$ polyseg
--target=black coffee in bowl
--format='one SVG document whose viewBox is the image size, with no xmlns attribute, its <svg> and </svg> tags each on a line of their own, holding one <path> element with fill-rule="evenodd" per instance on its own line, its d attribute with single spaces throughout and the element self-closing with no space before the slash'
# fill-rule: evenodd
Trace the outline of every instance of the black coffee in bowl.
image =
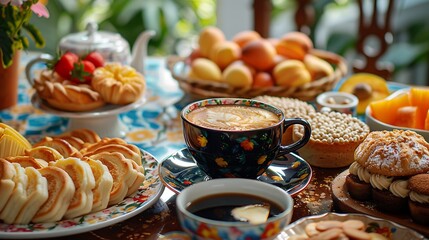
<svg viewBox="0 0 429 240">
<path fill-rule="evenodd" d="M 258 221 L 256 223 L 264 222 L 268 218 L 275 216 L 284 211 L 279 205 L 272 201 L 259 196 L 249 194 L 233 193 L 229 193 L 225 194 L 215 194 L 200 198 L 190 203 L 186 210 L 198 216 L 212 220 L 232 222 L 236 222 L 247 221 L 252 223 L 253 220 Z M 257 219 L 265 216 L 255 216 L 258 215 L 264 215 L 265 211 L 267 214 L 264 221 Z M 250 219 L 245 219 L 248 215 Z M 263 210 L 268 208 L 268 211 Z"/>
</svg>

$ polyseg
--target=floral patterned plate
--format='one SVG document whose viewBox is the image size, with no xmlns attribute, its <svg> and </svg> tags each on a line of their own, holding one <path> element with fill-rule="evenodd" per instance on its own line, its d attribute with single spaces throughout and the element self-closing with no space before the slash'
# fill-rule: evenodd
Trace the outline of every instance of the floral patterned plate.
<svg viewBox="0 0 429 240">
<path fill-rule="evenodd" d="M 144 165 L 146 180 L 136 193 L 119 203 L 99 212 L 89 214 L 69 220 L 64 220 L 56 222 L 39 224 L 17 225 L 0 223 L 0 239 L 8 238 L 9 239 L 41 239 L 51 237 L 56 237 L 72 235 L 95 230 L 106 227 L 125 220 L 134 216 L 144 211 L 158 201 L 164 189 L 163 185 L 160 181 L 158 173 L 158 162 L 152 155 L 142 150 L 143 154 L 142 161 Z"/>
<path fill-rule="evenodd" d="M 354 219 L 362 221 L 366 226 L 366 232 L 373 232 L 381 234 L 388 239 L 396 240 L 409 239 L 425 239 L 424 236 L 406 227 L 387 220 L 366 215 L 362 214 L 344 214 L 330 213 L 326 213 L 321 215 L 311 216 L 299 219 L 285 228 L 283 232 L 275 239 L 277 240 L 288 239 L 293 236 L 305 234 L 305 226 L 312 222 L 317 222 L 325 220 L 334 220 L 345 221 L 350 219 Z"/>
<path fill-rule="evenodd" d="M 258 180 L 279 186 L 293 196 L 305 188 L 311 180 L 312 170 L 309 164 L 299 156 L 293 153 L 290 153 L 281 158 L 285 159 L 274 160 L 266 172 L 259 176 Z M 159 166 L 159 173 L 161 181 L 166 187 L 176 193 L 180 193 L 185 188 L 193 184 L 204 181 L 210 180 L 210 177 L 205 174 L 196 164 L 187 148 L 184 148 L 164 159 Z"/>
</svg>

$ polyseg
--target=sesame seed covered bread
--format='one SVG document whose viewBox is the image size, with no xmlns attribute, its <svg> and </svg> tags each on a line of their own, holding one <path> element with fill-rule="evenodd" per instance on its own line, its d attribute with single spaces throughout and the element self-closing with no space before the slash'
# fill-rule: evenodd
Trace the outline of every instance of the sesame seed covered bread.
<svg viewBox="0 0 429 240">
<path fill-rule="evenodd" d="M 379 174 L 385 176 L 410 176 L 429 171 L 429 145 L 422 136 L 413 131 L 407 130 L 395 130 L 391 131 L 377 131 L 371 132 L 357 149 L 356 149 L 354 158 L 359 164 L 373 174 Z"/>
<path fill-rule="evenodd" d="M 328 168 L 344 167 L 350 165 L 354 160 L 354 151 L 369 133 L 369 127 L 364 123 L 358 119 L 347 114 L 335 112 L 319 112 L 315 113 L 310 113 L 308 116 L 302 117 L 310 123 L 312 130 L 311 136 L 309 142 L 297 151 L 308 163 L 313 166 Z M 295 125 L 293 129 L 293 140 L 297 141 L 303 137 L 304 131 L 303 127 L 300 125 Z"/>
<path fill-rule="evenodd" d="M 308 114 L 317 112 L 313 106 L 303 101 L 296 99 L 291 98 L 279 97 L 265 95 L 263 96 L 259 96 L 254 98 L 254 99 L 274 106 L 278 108 L 284 112 L 285 118 L 300 118 L 304 116 L 308 116 Z M 285 131 L 283 135 L 282 142 L 284 144 L 289 144 L 293 142 L 292 138 L 292 134 L 293 128 L 289 126 Z"/>
</svg>

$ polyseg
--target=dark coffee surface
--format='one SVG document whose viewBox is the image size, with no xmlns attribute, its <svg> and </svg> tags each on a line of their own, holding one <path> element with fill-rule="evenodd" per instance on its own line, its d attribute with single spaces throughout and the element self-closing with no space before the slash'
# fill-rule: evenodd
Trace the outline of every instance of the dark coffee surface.
<svg viewBox="0 0 429 240">
<path fill-rule="evenodd" d="M 270 210 L 269 217 L 272 217 L 277 215 L 284 211 L 280 206 L 272 201 L 255 195 L 234 193 L 230 193 L 228 194 L 222 194 L 210 195 L 206 197 L 198 199 L 195 201 L 191 202 L 187 209 L 191 212 L 198 216 L 209 219 L 214 220 L 234 222 L 240 222 L 232 216 L 231 212 L 234 208 L 252 205 L 268 205 Z"/>
</svg>

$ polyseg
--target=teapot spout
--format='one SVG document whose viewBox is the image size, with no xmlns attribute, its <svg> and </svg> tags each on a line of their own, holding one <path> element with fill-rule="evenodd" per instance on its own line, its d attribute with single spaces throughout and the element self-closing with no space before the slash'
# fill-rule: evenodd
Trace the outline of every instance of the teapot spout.
<svg viewBox="0 0 429 240">
<path fill-rule="evenodd" d="M 142 74 L 144 74 L 144 61 L 147 56 L 147 49 L 148 41 L 156 34 L 154 30 L 149 30 L 141 33 L 136 40 L 133 47 L 132 52 L 132 58 L 130 64 L 135 69 Z"/>
</svg>

